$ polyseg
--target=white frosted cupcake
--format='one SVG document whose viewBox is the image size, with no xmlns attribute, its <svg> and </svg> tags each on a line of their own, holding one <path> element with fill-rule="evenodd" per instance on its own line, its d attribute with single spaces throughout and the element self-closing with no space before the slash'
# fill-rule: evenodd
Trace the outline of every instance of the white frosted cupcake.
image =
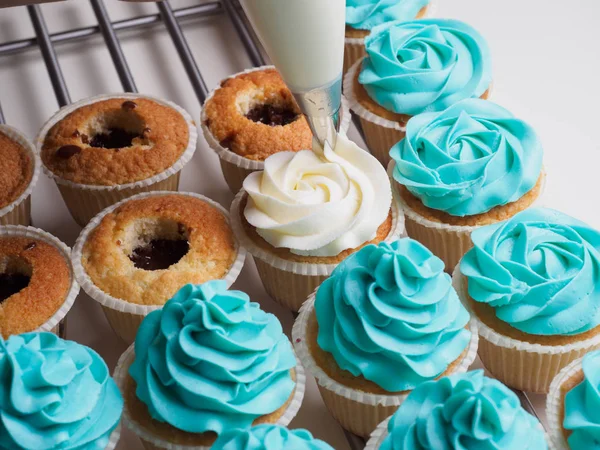
<svg viewBox="0 0 600 450">
<path fill-rule="evenodd" d="M 244 189 L 239 192 L 232 204 L 230 213 L 233 229 L 242 246 L 253 255 L 259 274 L 268 293 L 278 302 L 294 311 L 298 311 L 302 303 L 345 257 L 367 243 L 389 240 L 403 233 L 403 217 L 392 194 L 390 183 L 383 168 L 372 156 L 340 134 L 334 151 L 328 147 L 324 151 L 318 148 L 296 152 L 282 152 L 271 156 L 265 162 L 265 171 L 252 173 L 244 182 Z"/>
</svg>

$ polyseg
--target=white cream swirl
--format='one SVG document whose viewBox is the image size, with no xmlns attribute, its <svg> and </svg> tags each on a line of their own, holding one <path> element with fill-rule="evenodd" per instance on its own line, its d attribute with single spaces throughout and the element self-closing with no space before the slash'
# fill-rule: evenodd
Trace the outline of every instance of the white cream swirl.
<svg viewBox="0 0 600 450">
<path fill-rule="evenodd" d="M 333 151 L 329 146 L 322 150 L 314 143 L 314 151 L 281 152 L 266 158 L 264 171 L 253 173 L 246 178 L 243 185 L 249 196 L 244 213 L 246 219 L 256 230 L 259 235 L 274 247 L 290 249 L 292 253 L 309 256 L 334 256 L 347 249 L 357 247 L 374 238 L 378 228 L 388 216 L 392 198 L 390 183 L 385 170 L 375 158 L 341 134 Z"/>
</svg>

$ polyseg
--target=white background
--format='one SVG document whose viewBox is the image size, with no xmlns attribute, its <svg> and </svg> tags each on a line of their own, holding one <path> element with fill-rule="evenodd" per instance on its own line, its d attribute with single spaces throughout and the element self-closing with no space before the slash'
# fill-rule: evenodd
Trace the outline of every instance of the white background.
<svg viewBox="0 0 600 450">
<path fill-rule="evenodd" d="M 493 99 L 536 127 L 544 146 L 548 179 L 544 203 L 600 227 L 600 211 L 597 207 L 599 145 L 597 137 L 600 121 L 597 106 L 600 102 L 599 80 L 600 4 L 599 0 L 572 0 L 568 2 L 555 0 L 437 0 L 436 16 L 457 18 L 470 23 L 486 37 L 491 48 L 494 66 Z M 176 102 L 198 119 L 200 108 L 168 33 L 161 25 L 120 34 L 122 45 L 140 91 Z M 58 107 L 39 50 L 32 50 L 18 55 L 0 57 L 0 101 L 9 124 L 20 128 L 32 139 L 44 122 Z M 219 16 L 183 21 L 183 27 L 201 71 L 210 90 L 224 77 L 249 67 L 250 63 L 228 17 Z M 73 101 L 93 95 L 121 91 L 120 83 L 102 39 L 98 37 L 57 46 L 60 61 Z M 112 368 L 125 347 L 107 325 L 99 306 L 82 293 L 69 316 L 69 337 L 96 349 Z M 80 230 L 70 217 L 54 184 L 42 176 L 33 195 L 33 224 L 50 232 L 72 246 Z M 228 207 L 233 197 L 222 178 L 217 159 L 200 136 L 196 155 L 183 171 L 181 190 L 203 193 Z M 339 427 L 324 408 L 314 384 L 310 379 L 308 395 L 292 427 L 306 427 L 339 450 L 349 448 Z M 51 32 L 97 23 L 87 0 L 72 1 L 41 6 Z M 252 299 L 278 315 L 287 330 L 292 326 L 291 314 L 274 304 L 265 293 L 252 262 L 248 261 L 235 287 L 248 292 Z M 34 34 L 25 8 L 0 9 L 0 42 L 30 37 Z M 153 4 L 135 4 L 105 0 L 113 21 L 158 11 Z M 135 450 L 143 448 L 137 439 L 125 431 L 119 449 Z M 200 3 L 192 0 L 172 0 L 173 7 L 184 7 Z M 543 404 L 542 396 L 533 396 L 536 407 Z"/>
</svg>

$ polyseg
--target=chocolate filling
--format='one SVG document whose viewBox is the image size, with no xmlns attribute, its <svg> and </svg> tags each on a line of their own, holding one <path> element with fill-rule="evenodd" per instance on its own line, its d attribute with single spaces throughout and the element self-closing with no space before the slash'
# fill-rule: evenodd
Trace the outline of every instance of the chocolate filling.
<svg viewBox="0 0 600 450">
<path fill-rule="evenodd" d="M 298 117 L 298 114 L 290 108 L 267 104 L 262 104 L 256 106 L 249 111 L 246 115 L 247 118 L 252 121 L 265 124 L 271 126 L 284 126 L 295 121 Z"/>
<path fill-rule="evenodd" d="M 0 303 L 17 293 L 28 286 L 30 281 L 30 277 L 26 275 L 18 273 L 0 273 Z"/>
<path fill-rule="evenodd" d="M 100 133 L 93 136 L 89 142 L 90 147 L 113 149 L 122 148 L 131 146 L 134 139 L 142 136 L 137 133 L 124 130 L 120 128 L 109 128 L 106 132 Z"/>
<path fill-rule="evenodd" d="M 159 270 L 166 269 L 180 260 L 189 250 L 189 244 L 187 240 L 154 239 L 144 246 L 135 248 L 129 257 L 136 267 L 145 270 Z"/>
</svg>

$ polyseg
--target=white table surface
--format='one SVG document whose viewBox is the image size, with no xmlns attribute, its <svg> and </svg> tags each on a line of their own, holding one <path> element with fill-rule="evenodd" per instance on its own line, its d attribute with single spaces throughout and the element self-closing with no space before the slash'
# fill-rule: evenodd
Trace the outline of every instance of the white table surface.
<svg viewBox="0 0 600 450">
<path fill-rule="evenodd" d="M 529 122 L 537 129 L 544 145 L 548 180 L 544 203 L 600 227 L 600 212 L 595 203 L 598 186 L 598 140 L 600 92 L 597 88 L 600 64 L 597 44 L 600 40 L 600 1 L 580 0 L 568 2 L 541 0 L 514 0 L 492 1 L 470 0 L 437 0 L 436 16 L 457 18 L 470 23 L 486 36 L 492 51 L 494 67 L 494 100 Z M 121 43 L 140 91 L 174 101 L 185 108 L 197 119 L 200 108 L 168 33 L 160 26 L 119 33 Z M 17 55 L 0 57 L 0 101 L 8 122 L 33 138 L 45 120 L 58 108 L 45 67 L 38 49 Z M 183 28 L 207 85 L 211 88 L 226 76 L 249 67 L 250 62 L 228 18 L 224 14 L 215 17 L 183 21 Z M 121 86 L 101 36 L 57 46 L 59 58 L 73 101 L 97 94 L 121 91 Z M 110 329 L 98 305 L 82 293 L 70 314 L 68 337 L 95 348 L 112 368 L 125 346 Z M 42 176 L 33 195 L 33 225 L 53 233 L 69 245 L 73 244 L 80 230 L 71 218 L 54 184 Z M 181 190 L 203 193 L 228 207 L 233 197 L 223 180 L 217 158 L 200 136 L 197 153 L 183 172 Z M 309 379 L 306 399 L 291 427 L 304 427 L 339 450 L 349 449 L 342 431 L 324 407 L 313 380 Z M 42 9 L 51 32 L 96 24 L 91 7 L 86 0 L 72 0 L 68 2 L 42 5 Z M 292 324 L 292 315 L 274 303 L 266 294 L 257 275 L 253 262 L 249 259 L 234 287 L 247 292 L 267 310 L 277 314 L 289 332 Z M 30 37 L 34 34 L 25 8 L 0 9 L 0 42 Z M 156 12 L 156 5 L 106 0 L 112 21 Z M 125 431 L 118 449 L 137 450 L 143 448 L 136 437 Z M 173 8 L 199 4 L 198 0 L 171 0 Z M 532 396 L 532 400 L 543 417 L 543 396 Z"/>
</svg>

